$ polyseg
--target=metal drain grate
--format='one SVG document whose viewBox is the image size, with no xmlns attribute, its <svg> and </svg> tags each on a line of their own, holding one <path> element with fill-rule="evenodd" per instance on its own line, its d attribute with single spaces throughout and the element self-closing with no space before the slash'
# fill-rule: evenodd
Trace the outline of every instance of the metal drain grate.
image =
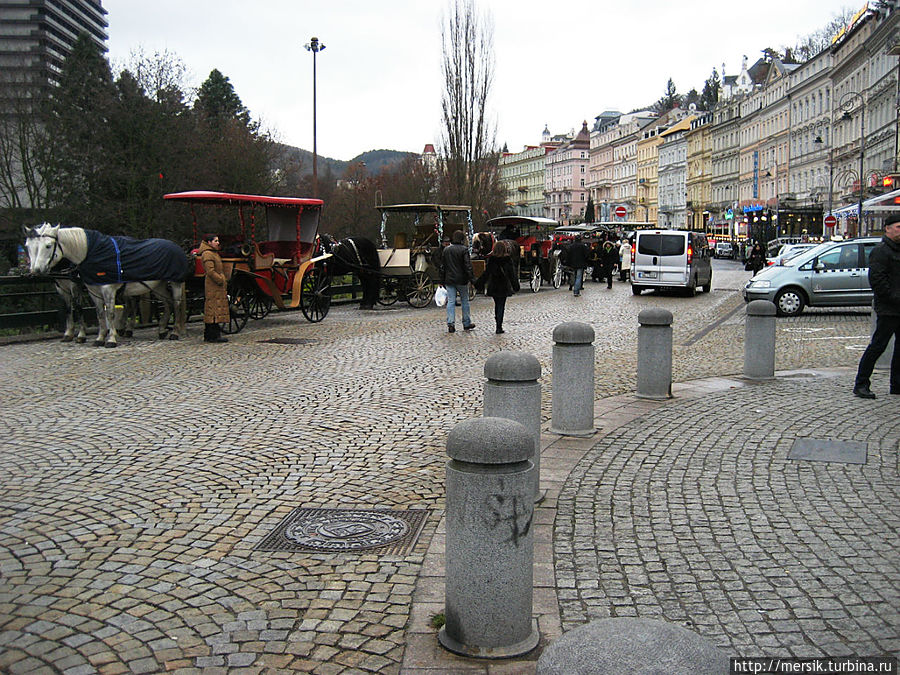
<svg viewBox="0 0 900 675">
<path fill-rule="evenodd" d="M 839 441 L 812 439 L 796 439 L 788 455 L 788 459 L 859 464 L 867 464 L 867 444 L 862 442 Z"/>
<path fill-rule="evenodd" d="M 415 544 L 431 510 L 425 509 L 400 511 L 392 510 L 326 509 L 301 507 L 294 510 L 268 535 L 253 549 L 261 551 L 313 552 L 330 552 L 337 553 L 361 551 L 374 552 L 386 555 L 405 555 Z"/>
<path fill-rule="evenodd" d="M 309 338 L 271 338 L 273 339 L 260 340 L 259 343 L 273 344 L 296 345 L 302 345 L 315 344 L 319 342 L 319 339 Z"/>
</svg>

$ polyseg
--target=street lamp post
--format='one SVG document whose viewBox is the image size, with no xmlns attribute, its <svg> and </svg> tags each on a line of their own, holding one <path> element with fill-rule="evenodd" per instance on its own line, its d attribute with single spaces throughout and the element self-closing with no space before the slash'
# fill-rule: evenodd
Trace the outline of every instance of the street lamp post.
<svg viewBox="0 0 900 675">
<path fill-rule="evenodd" d="M 829 126 L 829 140 L 828 145 L 829 151 L 828 166 L 829 170 L 828 189 L 828 215 L 832 215 L 833 205 L 833 192 L 834 174 L 833 151 L 833 135 Z M 820 145 L 824 144 L 821 134 L 817 134 L 813 141 L 814 144 Z M 826 238 L 826 229 L 823 217 L 822 232 L 822 238 L 824 242 Z"/>
<path fill-rule="evenodd" d="M 318 37 L 311 37 L 310 42 L 303 46 L 307 51 L 311 51 L 313 55 L 313 196 L 314 198 L 318 197 L 317 166 L 317 148 L 316 125 L 316 57 L 317 53 L 325 49 L 325 45 L 319 42 Z"/>
<path fill-rule="evenodd" d="M 859 171 L 858 225 L 859 230 L 858 234 L 862 236 L 866 234 L 865 229 L 863 213 L 864 185 L 864 164 L 865 142 L 865 101 L 862 95 L 857 92 L 851 91 L 846 93 L 842 96 L 840 106 L 844 111 L 841 119 L 848 120 L 852 118 L 850 111 L 853 106 L 853 99 L 858 97 L 860 110 L 860 146 Z"/>
</svg>

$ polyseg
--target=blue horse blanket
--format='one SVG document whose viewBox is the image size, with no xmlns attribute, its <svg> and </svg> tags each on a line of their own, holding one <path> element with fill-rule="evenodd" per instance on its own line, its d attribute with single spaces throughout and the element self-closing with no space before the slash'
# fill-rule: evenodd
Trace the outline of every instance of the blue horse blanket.
<svg viewBox="0 0 900 675">
<path fill-rule="evenodd" d="M 154 280 L 175 281 L 183 281 L 188 274 L 189 266 L 186 254 L 173 242 L 158 238 L 142 240 L 124 236 L 111 236 L 92 230 L 85 230 L 88 246 L 87 255 L 78 268 L 84 282 L 88 284 L 104 284 Z"/>
</svg>

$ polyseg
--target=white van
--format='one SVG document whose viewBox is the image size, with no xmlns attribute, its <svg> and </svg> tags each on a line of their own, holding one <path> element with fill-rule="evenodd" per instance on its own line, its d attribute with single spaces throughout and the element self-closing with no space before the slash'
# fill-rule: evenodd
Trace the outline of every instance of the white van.
<svg viewBox="0 0 900 675">
<path fill-rule="evenodd" d="M 710 292 L 712 283 L 711 251 L 705 234 L 683 230 L 637 230 L 632 248 L 632 263 L 631 274 L 632 292 L 637 295 L 647 288 L 684 289 L 692 296 L 699 287 L 704 292 Z"/>
</svg>

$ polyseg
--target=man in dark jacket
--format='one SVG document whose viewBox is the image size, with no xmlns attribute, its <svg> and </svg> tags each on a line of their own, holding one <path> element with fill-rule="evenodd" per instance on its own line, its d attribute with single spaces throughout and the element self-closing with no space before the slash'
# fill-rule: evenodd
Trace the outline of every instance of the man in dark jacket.
<svg viewBox="0 0 900 675">
<path fill-rule="evenodd" d="M 455 333 L 455 310 L 457 291 L 461 301 L 463 326 L 466 331 L 474 329 L 476 325 L 471 322 L 468 292 L 468 284 L 474 280 L 474 273 L 468 249 L 465 245 L 465 235 L 463 231 L 457 230 L 452 233 L 452 243 L 443 250 L 441 259 L 440 272 L 440 284 L 445 286 L 448 294 L 447 303 L 447 316 L 448 332 Z"/>
<path fill-rule="evenodd" d="M 853 391 L 859 398 L 873 399 L 877 397 L 870 390 L 870 379 L 876 363 L 887 347 L 893 335 L 895 343 L 890 372 L 890 394 L 900 395 L 900 350 L 896 347 L 900 337 L 900 216 L 892 216 L 886 221 L 883 240 L 870 253 L 868 279 L 874 295 L 874 308 L 876 315 L 876 326 L 869 345 L 861 357 Z"/>
<path fill-rule="evenodd" d="M 588 264 L 590 252 L 581 235 L 577 235 L 574 240 L 564 251 L 564 261 L 566 265 L 574 270 L 575 276 L 573 286 L 574 296 L 579 296 L 583 286 L 584 271 Z"/>
</svg>

